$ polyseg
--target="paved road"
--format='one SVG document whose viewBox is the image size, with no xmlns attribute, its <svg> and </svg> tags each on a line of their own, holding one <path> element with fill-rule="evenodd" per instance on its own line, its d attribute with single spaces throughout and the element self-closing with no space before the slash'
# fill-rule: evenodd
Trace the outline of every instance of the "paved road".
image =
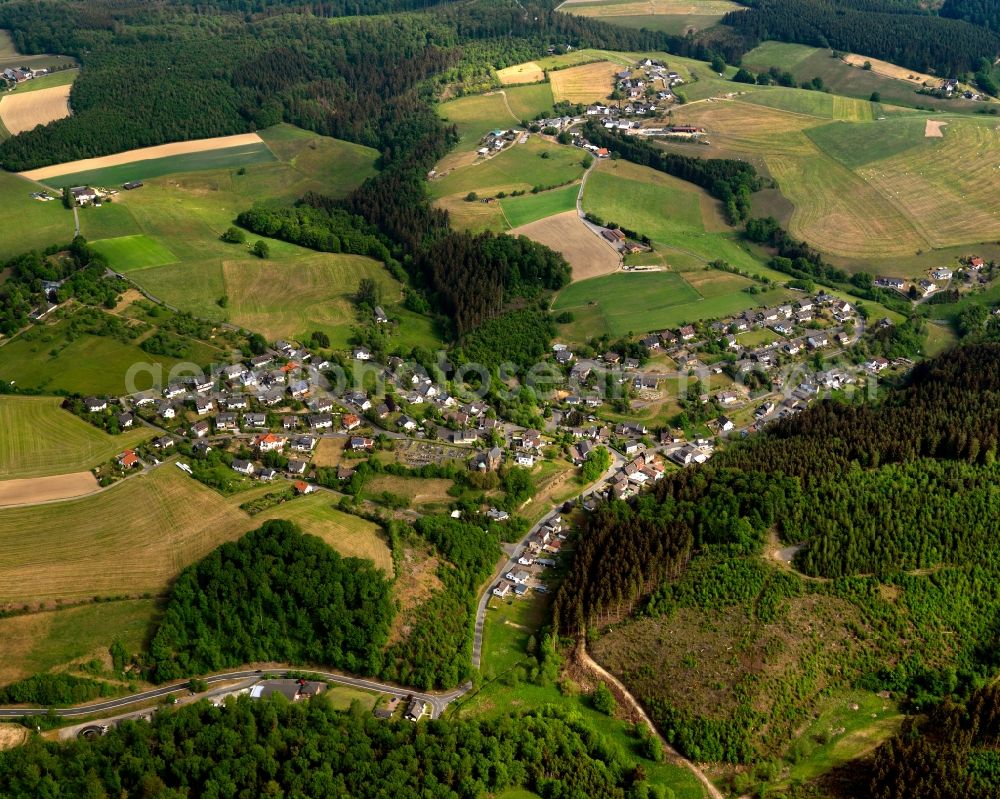
<svg viewBox="0 0 1000 799">
<path fill-rule="evenodd" d="M 427 702 L 432 707 L 432 718 L 438 718 L 448 705 L 470 689 L 471 684 L 466 684 L 447 693 L 422 693 L 400 686 L 300 667 L 287 666 L 285 667 L 236 671 L 200 678 L 209 684 L 245 679 L 262 679 L 267 676 L 282 676 L 289 671 L 304 671 L 330 682 L 404 698 L 412 696 Z M 148 691 L 89 705 L 65 708 L 56 708 L 52 711 L 62 717 L 91 716 L 127 708 L 132 705 L 177 693 L 188 692 L 187 682 L 175 683 Z M 29 715 L 44 715 L 49 712 L 49 708 L 0 708 L 0 718 L 13 718 Z"/>
</svg>

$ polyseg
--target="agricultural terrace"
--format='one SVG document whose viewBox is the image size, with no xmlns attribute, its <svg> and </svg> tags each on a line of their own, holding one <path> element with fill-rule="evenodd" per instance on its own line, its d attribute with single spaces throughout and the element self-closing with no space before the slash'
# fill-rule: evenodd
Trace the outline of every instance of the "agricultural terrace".
<svg viewBox="0 0 1000 799">
<path fill-rule="evenodd" d="M 743 100 L 691 104 L 675 115 L 677 121 L 704 127 L 712 144 L 705 154 L 749 158 L 774 178 L 782 194 L 794 205 L 788 229 L 826 254 L 864 261 L 911 256 L 920 251 L 995 240 L 1000 236 L 1000 182 L 994 178 L 995 162 L 989 155 L 1000 143 L 994 121 L 960 115 L 938 119 L 947 124 L 940 138 L 927 136 L 924 116 L 898 115 L 878 120 L 870 117 L 871 104 L 825 94 L 792 89 L 770 89 L 751 93 Z M 869 263 L 866 269 L 880 271 L 879 266 Z"/>
<path fill-rule="evenodd" d="M 613 24 L 631 28 L 643 28 L 674 34 L 681 34 L 710 27 L 719 21 L 725 14 L 743 7 L 727 0 L 608 0 L 569 0 L 559 8 L 565 13 L 594 18 Z"/>
<path fill-rule="evenodd" d="M 71 88 L 68 84 L 53 86 L 49 88 L 40 88 L 35 91 L 9 93 L 0 98 L 0 121 L 5 129 L 13 136 L 70 115 L 69 97 Z"/>
<path fill-rule="evenodd" d="M 254 517 L 256 525 L 271 519 L 283 519 L 291 521 L 300 526 L 304 532 L 317 536 L 345 557 L 355 557 L 370 560 L 391 577 L 393 572 L 392 555 L 382 531 L 377 525 L 359 517 L 337 510 L 333 505 L 335 496 L 327 492 L 321 492 L 285 502 Z"/>
<path fill-rule="evenodd" d="M 0 442 L 0 480 L 58 475 L 86 470 L 105 462 L 126 448 L 132 447 L 151 437 L 150 431 L 142 429 L 127 430 L 116 436 L 109 435 L 60 407 L 62 399 L 55 397 L 35 397 L 11 395 L 0 397 L 0 430 L 4 430 Z"/>
</svg>

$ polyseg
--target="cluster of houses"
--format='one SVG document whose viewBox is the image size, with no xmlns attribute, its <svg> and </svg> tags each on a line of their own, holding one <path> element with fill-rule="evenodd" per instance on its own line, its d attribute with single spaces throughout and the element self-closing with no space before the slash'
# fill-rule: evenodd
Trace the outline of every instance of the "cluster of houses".
<svg viewBox="0 0 1000 799">
<path fill-rule="evenodd" d="M 969 88 L 963 89 L 956 78 L 942 80 L 937 89 L 942 95 L 949 98 L 959 96 L 967 100 L 979 101 L 983 101 L 987 99 L 985 95 Z"/>
<path fill-rule="evenodd" d="M 955 278 L 965 277 L 967 279 L 982 272 L 986 265 L 984 258 L 977 256 L 970 256 L 963 259 L 961 268 L 956 270 L 948 266 L 937 267 L 928 270 L 926 278 L 915 281 L 909 281 L 903 278 L 887 276 L 879 276 L 874 279 L 874 286 L 881 288 L 894 290 L 904 295 L 911 296 L 927 297 L 945 287 Z M 981 278 L 979 282 L 985 282 L 985 278 Z"/>
<path fill-rule="evenodd" d="M 485 157 L 498 152 L 511 145 L 520 137 L 524 136 L 524 133 L 513 129 L 494 129 L 485 135 L 481 141 L 481 146 L 476 153 L 481 157 Z"/>
<path fill-rule="evenodd" d="M 556 559 L 561 552 L 568 532 L 565 522 L 560 515 L 556 514 L 544 521 L 529 538 L 516 564 L 492 589 L 492 594 L 502 599 L 511 595 L 524 597 L 531 590 L 545 594 L 548 590 L 540 578 L 543 569 L 556 565 Z"/>
</svg>

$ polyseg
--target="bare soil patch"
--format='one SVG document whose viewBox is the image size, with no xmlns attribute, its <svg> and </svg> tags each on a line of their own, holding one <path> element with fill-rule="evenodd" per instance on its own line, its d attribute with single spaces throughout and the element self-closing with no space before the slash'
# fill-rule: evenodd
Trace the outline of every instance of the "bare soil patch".
<svg viewBox="0 0 1000 799">
<path fill-rule="evenodd" d="M 571 210 L 510 230 L 512 235 L 524 235 L 561 253 L 572 266 L 572 279 L 576 281 L 614 273 L 620 269 L 621 259 L 618 253 L 607 243 L 594 234 L 579 217 L 577 211 Z"/>
<path fill-rule="evenodd" d="M 948 123 L 943 121 L 927 119 L 925 125 L 925 138 L 943 138 L 944 134 L 943 129 Z"/>
<path fill-rule="evenodd" d="M 20 173 L 24 177 L 33 180 L 42 180 L 57 176 L 100 169 L 152 159 L 262 143 L 260 136 L 256 132 L 229 136 L 178 142 L 126 151 L 111 155 L 48 166 Z M 0 116 L 8 98 L 4 98 L 0 106 Z M 32 92 L 22 96 L 29 97 L 43 92 Z M 70 87 L 58 87 L 68 91 Z M 6 116 L 3 116 L 4 123 L 7 124 Z"/>
<path fill-rule="evenodd" d="M 0 725 L 0 751 L 13 748 L 21 745 L 27 741 L 29 732 L 26 728 L 18 724 L 13 724 L 5 723 Z"/>
<path fill-rule="evenodd" d="M 91 472 L 85 471 L 61 475 L 0 481 L 0 507 L 35 504 L 79 497 L 96 492 L 99 488 L 98 482 Z"/>
<path fill-rule="evenodd" d="M 0 119 L 8 131 L 13 135 L 31 130 L 40 125 L 70 116 L 69 98 L 71 86 L 66 85 L 22 93 L 7 94 L 0 101 Z"/>
<path fill-rule="evenodd" d="M 926 74 L 907 69 L 885 61 L 855 54 L 845 54 L 842 59 L 848 64 L 858 67 L 863 67 L 865 63 L 869 62 L 873 73 L 919 85 L 929 82 L 936 82 L 940 80 Z"/>
</svg>

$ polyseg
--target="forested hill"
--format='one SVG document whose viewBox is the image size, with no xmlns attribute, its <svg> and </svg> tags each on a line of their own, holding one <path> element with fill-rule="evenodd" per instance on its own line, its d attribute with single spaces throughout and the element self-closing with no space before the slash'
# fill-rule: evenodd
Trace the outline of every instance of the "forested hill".
<svg viewBox="0 0 1000 799">
<path fill-rule="evenodd" d="M 811 703 L 830 683 L 897 692 L 923 701 L 984 682 L 1000 664 L 995 654 L 1000 634 L 1000 543 L 995 528 L 1000 514 L 1000 464 L 995 460 L 1000 436 L 1000 344 L 981 344 L 957 349 L 915 367 L 906 385 L 871 400 L 822 402 L 723 451 L 705 465 L 676 471 L 634 501 L 605 503 L 587 518 L 570 573 L 555 600 L 554 614 L 563 634 L 575 636 L 587 630 L 604 656 L 647 705 L 655 721 L 684 752 L 709 759 L 740 761 L 773 755 L 812 711 Z M 663 641 L 700 639 L 710 627 L 721 642 L 742 652 L 730 682 L 720 681 L 717 665 L 707 666 L 708 690 L 685 668 L 668 680 L 652 677 L 675 662 L 657 660 Z M 807 581 L 777 567 L 764 550 L 769 534 L 787 544 L 802 544 L 795 566 L 819 580 Z M 802 639 L 802 612 L 822 631 Z M 734 615 L 742 619 L 736 639 L 723 634 Z M 711 704 L 696 701 L 703 689 L 717 698 Z M 770 673 L 770 662 L 784 664 L 782 673 Z"/>
<path fill-rule="evenodd" d="M 844 403 L 825 400 L 725 450 L 704 466 L 682 470 L 661 481 L 628 512 L 618 502 L 593 515 L 573 565 L 574 574 L 557 598 L 557 611 L 565 631 L 571 632 L 625 598 L 636 599 L 669 575 L 678 573 L 696 548 L 719 543 L 753 546 L 768 528 L 778 524 L 799 536 L 811 496 L 857 470 L 871 471 L 893 464 L 908 464 L 924 459 L 954 460 L 980 468 L 992 468 L 1000 441 L 1000 344 L 986 344 L 960 348 L 915 366 L 907 386 L 874 402 Z M 877 489 L 878 481 L 858 480 L 855 511 L 864 513 L 865 492 Z M 612 540 L 617 554 L 613 560 L 602 557 Z M 874 564 L 867 560 L 856 571 L 870 571 Z M 937 559 L 949 560 L 949 553 L 938 548 Z M 898 564 L 883 562 L 880 567 L 888 571 Z M 831 513 L 831 509 L 821 505 L 820 512 Z M 817 564 L 813 571 L 825 573 Z"/>
<path fill-rule="evenodd" d="M 918 71 L 933 71 L 942 76 L 958 76 L 978 69 L 981 59 L 985 58 L 992 62 L 1000 51 L 1000 40 L 995 31 L 971 23 L 989 18 L 961 0 L 950 6 L 952 19 L 928 15 L 914 5 L 894 3 L 890 0 L 749 0 L 750 10 L 727 13 L 722 22 L 745 36 L 748 48 L 768 38 L 858 53 L 892 62 Z"/>
</svg>

